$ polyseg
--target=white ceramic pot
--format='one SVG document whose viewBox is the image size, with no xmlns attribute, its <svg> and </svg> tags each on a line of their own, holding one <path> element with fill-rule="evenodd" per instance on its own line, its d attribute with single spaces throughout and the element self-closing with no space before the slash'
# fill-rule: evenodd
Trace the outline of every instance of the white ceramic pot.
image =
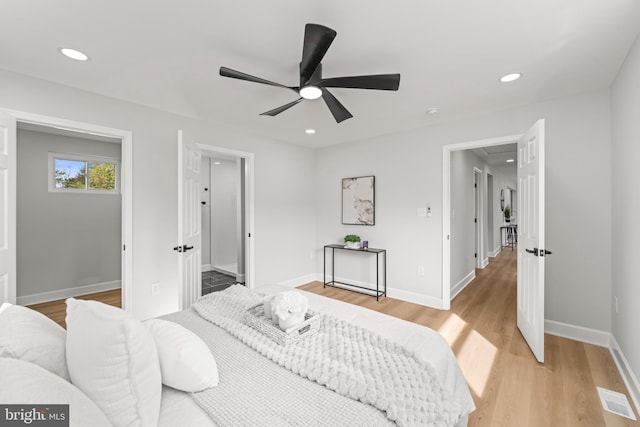
<svg viewBox="0 0 640 427">
<path fill-rule="evenodd" d="M 286 330 L 291 328 L 301 323 L 305 320 L 305 316 L 304 313 L 297 313 L 291 315 L 286 319 L 285 320 L 281 319 L 279 319 L 279 325 L 282 330 Z"/>
<path fill-rule="evenodd" d="M 348 248 L 355 249 L 359 249 L 360 247 L 360 242 L 346 242 L 347 249 Z"/>
</svg>

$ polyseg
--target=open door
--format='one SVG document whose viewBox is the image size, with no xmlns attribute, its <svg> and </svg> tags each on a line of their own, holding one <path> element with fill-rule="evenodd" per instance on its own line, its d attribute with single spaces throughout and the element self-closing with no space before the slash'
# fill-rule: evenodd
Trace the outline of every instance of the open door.
<svg viewBox="0 0 640 427">
<path fill-rule="evenodd" d="M 518 140 L 518 204 L 520 211 L 518 221 L 517 325 L 539 363 L 544 361 L 544 310 L 545 256 L 550 253 L 545 248 L 545 212 L 544 157 L 544 120 L 539 120 Z"/>
<path fill-rule="evenodd" d="M 0 304 L 7 302 L 16 305 L 16 208 L 17 204 L 16 195 L 16 172 L 17 166 L 16 121 L 14 117 L 0 111 Z"/>
<path fill-rule="evenodd" d="M 201 153 L 196 143 L 186 138 L 182 130 L 178 130 L 178 245 L 173 249 L 179 253 L 178 269 L 179 291 L 179 305 L 181 310 L 186 309 L 202 295 L 201 260 L 201 223 L 200 190 Z"/>
</svg>

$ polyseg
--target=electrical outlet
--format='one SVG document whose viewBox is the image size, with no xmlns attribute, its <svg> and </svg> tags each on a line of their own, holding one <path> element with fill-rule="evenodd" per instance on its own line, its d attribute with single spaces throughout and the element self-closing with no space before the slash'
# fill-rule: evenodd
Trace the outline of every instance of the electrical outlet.
<svg viewBox="0 0 640 427">
<path fill-rule="evenodd" d="M 424 276 L 425 272 L 424 267 L 425 266 L 419 265 L 417 267 L 417 275 L 420 276 Z"/>
<path fill-rule="evenodd" d="M 153 283 L 151 286 L 151 294 L 154 296 L 156 296 L 160 294 L 160 283 Z"/>
</svg>

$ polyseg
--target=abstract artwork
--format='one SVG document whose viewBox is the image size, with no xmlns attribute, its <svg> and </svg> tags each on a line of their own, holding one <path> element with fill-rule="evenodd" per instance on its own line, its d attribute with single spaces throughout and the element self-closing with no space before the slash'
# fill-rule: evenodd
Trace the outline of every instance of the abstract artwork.
<svg viewBox="0 0 640 427">
<path fill-rule="evenodd" d="M 375 176 L 363 176 L 365 177 L 342 178 L 342 224 L 349 225 L 375 225 Z"/>
</svg>

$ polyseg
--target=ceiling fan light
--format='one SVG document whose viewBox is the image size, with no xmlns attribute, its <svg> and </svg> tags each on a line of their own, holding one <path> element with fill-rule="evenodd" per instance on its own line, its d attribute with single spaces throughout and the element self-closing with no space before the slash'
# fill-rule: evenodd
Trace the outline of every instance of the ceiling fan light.
<svg viewBox="0 0 640 427">
<path fill-rule="evenodd" d="M 89 59 L 87 55 L 77 50 L 68 48 L 60 48 L 59 51 L 68 58 L 80 61 L 86 61 Z"/>
<path fill-rule="evenodd" d="M 316 99 L 322 96 L 322 90 L 319 88 L 315 86 L 304 86 L 306 87 L 302 87 L 299 91 L 300 96 L 306 99 Z"/>
<path fill-rule="evenodd" d="M 505 83 L 514 81 L 518 79 L 523 75 L 519 73 L 511 73 L 513 74 L 508 74 L 500 78 L 500 82 L 501 82 Z"/>
</svg>

